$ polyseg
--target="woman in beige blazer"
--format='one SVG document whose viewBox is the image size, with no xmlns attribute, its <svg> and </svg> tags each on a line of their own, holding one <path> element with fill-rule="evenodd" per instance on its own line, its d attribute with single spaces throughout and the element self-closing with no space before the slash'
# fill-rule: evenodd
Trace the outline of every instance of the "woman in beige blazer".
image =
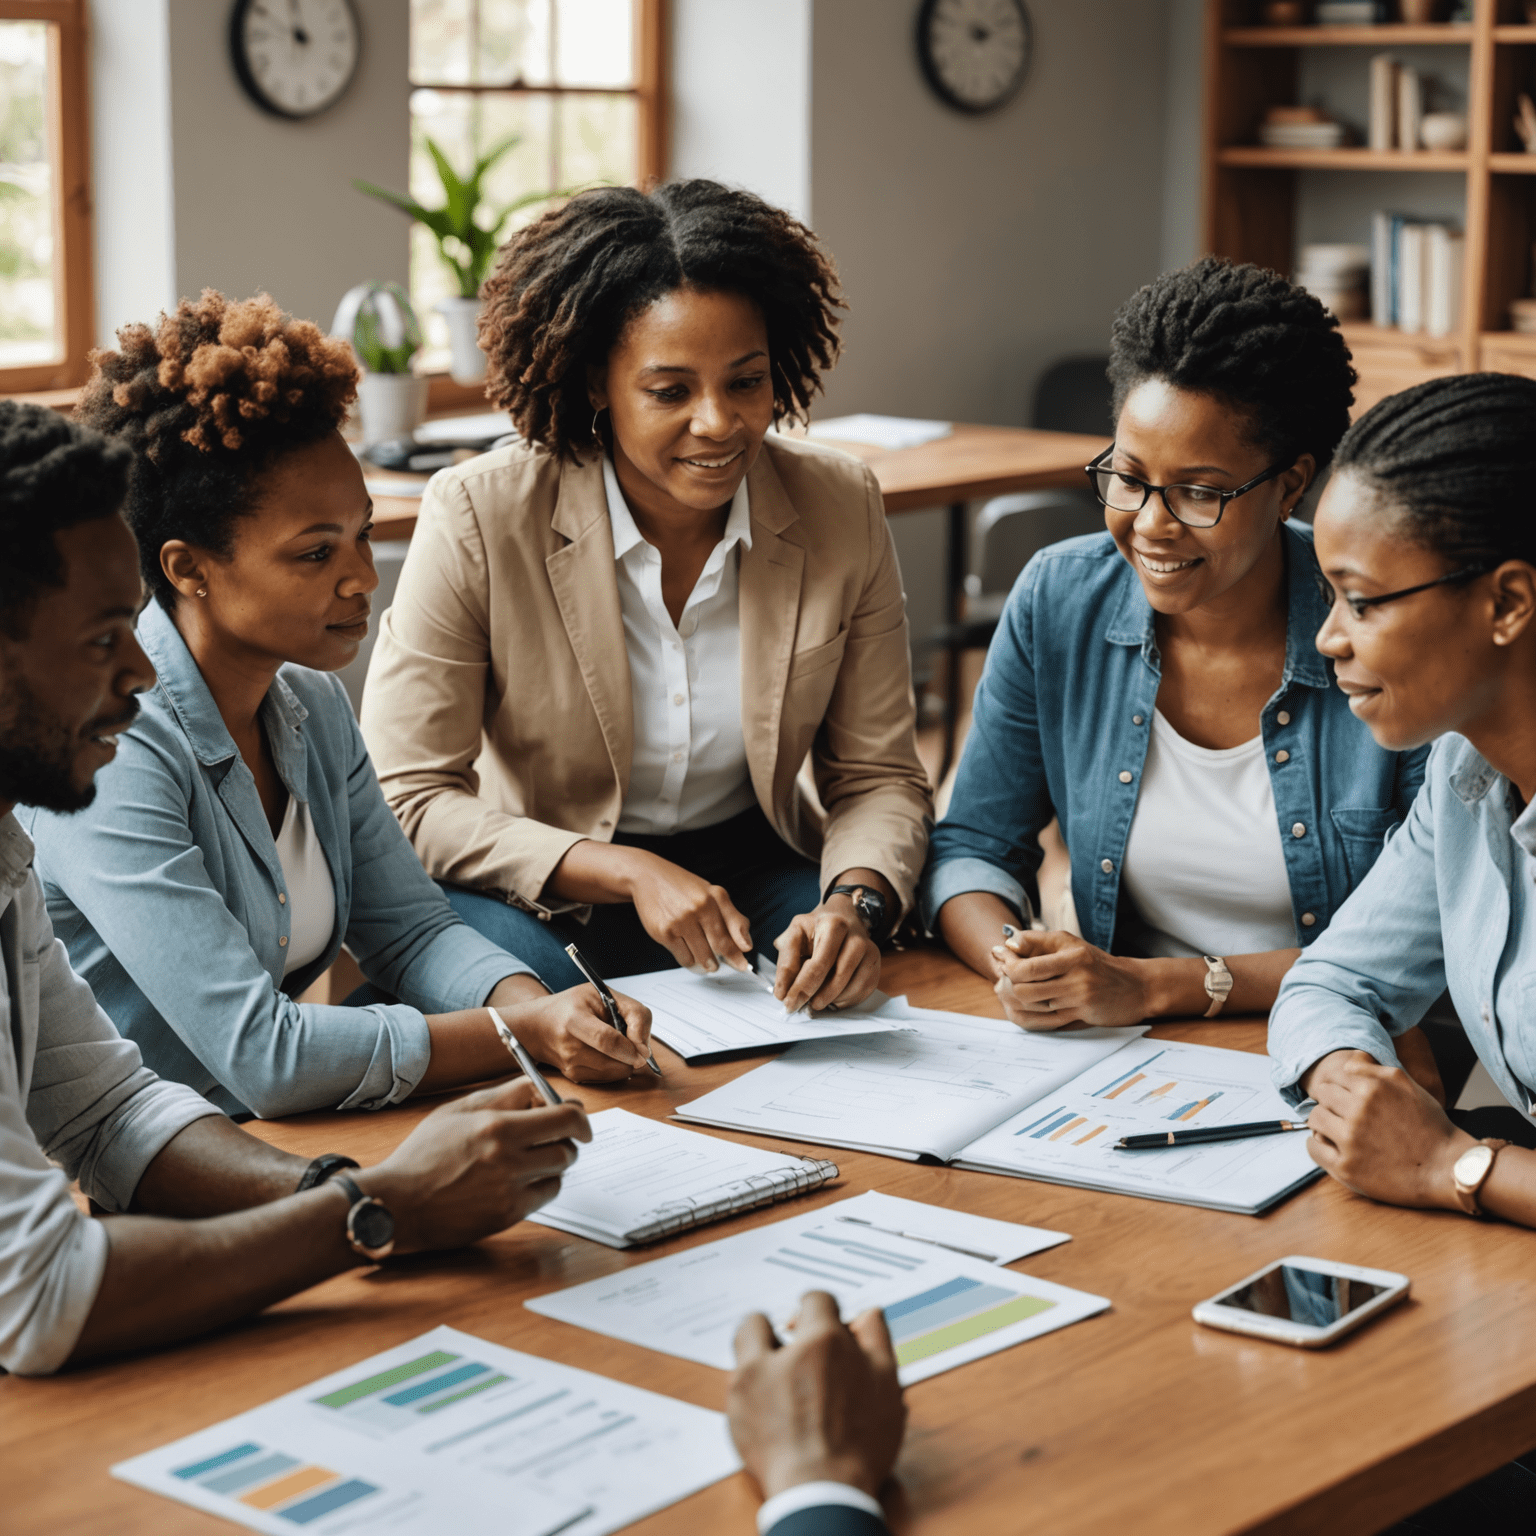
<svg viewBox="0 0 1536 1536">
<path fill-rule="evenodd" d="M 371 665 L 361 723 L 387 797 L 425 864 L 467 922 L 528 960 L 550 986 L 580 980 L 563 950 L 574 939 L 599 969 L 616 975 L 677 965 L 746 969 L 754 951 L 776 959 L 775 994 L 791 1007 L 852 1006 L 877 984 L 880 944 L 910 905 L 926 847 L 932 797 L 917 755 L 903 591 L 878 488 L 868 470 L 842 454 L 769 433 L 776 420 L 803 412 L 836 354 L 836 273 L 804 226 L 749 194 L 694 180 L 648 193 L 611 187 L 582 193 L 513 238 L 486 288 L 480 343 L 489 355 L 489 395 L 509 411 L 523 441 L 435 476 Z"/>
</svg>

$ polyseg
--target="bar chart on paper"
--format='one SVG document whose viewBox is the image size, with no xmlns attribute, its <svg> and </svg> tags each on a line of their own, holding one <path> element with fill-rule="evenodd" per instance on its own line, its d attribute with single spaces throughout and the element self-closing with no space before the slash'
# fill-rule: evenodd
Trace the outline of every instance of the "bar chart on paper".
<svg viewBox="0 0 1536 1536">
<path fill-rule="evenodd" d="M 119 1478 L 265 1532 L 313 1531 L 327 1536 L 386 1531 L 431 1536 L 450 1529 L 460 1536 L 547 1536 L 570 1529 L 592 1536 L 616 1530 L 729 1474 L 739 1465 L 721 1415 L 440 1328 L 427 1335 L 238 1417 L 112 1469 Z"/>
<path fill-rule="evenodd" d="M 902 1383 L 911 1383 L 1088 1317 L 1110 1305 L 1107 1300 L 885 1232 L 857 1233 L 824 1212 L 775 1223 L 529 1301 L 531 1311 L 724 1370 L 733 1366 L 732 1338 L 743 1314 L 764 1311 L 782 1334 L 792 1321 L 804 1292 L 817 1288 L 831 1293 L 848 1319 L 870 1308 L 882 1308 L 893 1336 Z"/>
</svg>

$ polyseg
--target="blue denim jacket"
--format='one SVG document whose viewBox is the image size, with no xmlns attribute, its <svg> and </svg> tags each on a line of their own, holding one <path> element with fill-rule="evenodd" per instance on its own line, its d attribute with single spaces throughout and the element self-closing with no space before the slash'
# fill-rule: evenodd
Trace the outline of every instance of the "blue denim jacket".
<svg viewBox="0 0 1536 1536">
<path fill-rule="evenodd" d="M 1400 1065 L 1392 1040 L 1416 1024 L 1445 987 L 1481 1061 L 1510 1104 L 1536 1122 L 1531 1091 L 1511 1061 L 1536 1077 L 1536 912 L 1531 857 L 1536 854 L 1536 809 L 1512 820 L 1507 781 L 1460 735 L 1447 735 L 1434 744 L 1423 788 L 1406 822 L 1325 936 L 1307 951 L 1286 976 L 1270 1019 L 1268 1045 L 1277 1085 L 1292 1104 L 1303 1102 L 1296 1083 L 1316 1061 L 1334 1049 L 1363 1049 L 1385 1065 Z"/>
<path fill-rule="evenodd" d="M 989 652 L 948 811 L 934 832 L 920 894 L 921 913 L 931 932 L 942 904 L 965 891 L 989 891 L 1022 913 L 1037 901 L 1038 833 L 1057 814 L 1070 855 L 1074 902 L 1084 938 L 1107 951 L 1137 925 L 1119 885 L 1161 678 L 1152 608 L 1135 573 L 1107 533 L 1064 541 L 1035 555 L 1017 581 Z M 1261 728 L 1280 827 L 1299 945 L 1311 944 L 1371 867 L 1391 830 L 1401 823 L 1422 780 L 1425 749 L 1395 755 L 1378 748 L 1334 683 L 1331 664 L 1314 647 L 1327 610 L 1317 589 L 1309 526 L 1283 523 L 1289 625 L 1282 682 L 1261 713 Z"/>
<path fill-rule="evenodd" d="M 335 888 L 336 916 L 330 941 L 321 957 L 283 978 L 289 917 L 283 873 L 256 786 L 185 643 L 158 603 L 141 616 L 138 637 L 160 676 L 137 722 L 121 737 L 117 758 L 99 774 L 94 804 L 76 815 L 18 810 L 37 845 L 36 863 L 57 935 L 117 1029 L 137 1043 L 146 1064 L 161 1076 L 193 1087 L 226 1112 L 277 1116 L 322 1108 L 376 1108 L 407 1097 L 428 1068 L 431 1041 L 424 1014 L 480 1005 L 502 977 L 531 969 L 461 922 L 423 869 L 386 804 L 341 684 L 330 675 L 286 665 L 263 702 L 261 717 L 280 777 L 291 794 L 306 803 Z M 333 962 L 344 940 L 371 981 L 403 1003 L 356 1008 L 299 1004 L 294 999 Z"/>
</svg>

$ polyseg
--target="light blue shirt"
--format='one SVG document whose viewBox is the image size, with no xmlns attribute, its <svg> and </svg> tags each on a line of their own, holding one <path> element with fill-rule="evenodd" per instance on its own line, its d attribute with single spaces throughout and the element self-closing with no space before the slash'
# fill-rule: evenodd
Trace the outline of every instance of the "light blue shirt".
<svg viewBox="0 0 1536 1536">
<path fill-rule="evenodd" d="M 260 716 L 279 776 L 290 794 L 305 802 L 334 884 L 335 920 L 329 943 L 316 959 L 284 978 L 291 915 L 283 871 L 253 775 L 240 756 L 192 656 L 170 619 L 156 602 L 140 617 L 139 639 L 159 674 L 138 721 L 121 737 L 117 758 L 98 775 L 94 804 L 80 813 L 19 812 L 37 845 L 37 865 L 56 932 L 109 1017 L 159 1076 L 192 1086 L 225 1111 L 271 1117 L 324 1108 L 371 1109 L 402 1100 L 418 1085 L 431 1059 L 426 1014 L 477 1007 L 503 977 L 531 969 L 460 921 L 424 870 L 385 801 L 340 682 L 331 675 L 285 665 L 263 703 Z M 344 941 L 370 981 L 402 1002 L 355 1008 L 300 1004 L 295 999 L 334 961 Z"/>
<path fill-rule="evenodd" d="M 1284 980 L 1270 1020 L 1268 1042 L 1276 1083 L 1292 1104 L 1303 1102 L 1297 1082 L 1316 1061 L 1335 1049 L 1359 1049 L 1387 1065 L 1399 1065 L 1393 1039 L 1416 1024 L 1445 986 L 1480 1058 L 1510 1104 L 1536 1122 L 1529 1085 L 1536 1085 L 1536 904 L 1531 900 L 1536 850 L 1536 808 L 1513 818 L 1509 784 L 1459 735 L 1447 735 L 1434 744 L 1422 789 L 1403 825 L 1324 935 L 1306 950 Z"/>
</svg>

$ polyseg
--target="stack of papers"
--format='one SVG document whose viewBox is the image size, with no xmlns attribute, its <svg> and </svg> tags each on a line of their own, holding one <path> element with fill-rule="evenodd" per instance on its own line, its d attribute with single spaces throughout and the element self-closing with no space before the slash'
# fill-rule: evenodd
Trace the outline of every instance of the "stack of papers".
<svg viewBox="0 0 1536 1536">
<path fill-rule="evenodd" d="M 896 450 L 918 446 L 947 437 L 952 431 L 952 424 L 947 421 L 921 419 L 861 413 L 852 415 L 812 422 L 807 429 L 808 438 L 861 443 L 889 450 Z"/>
<path fill-rule="evenodd" d="M 445 1326 L 241 1415 L 111 1468 L 118 1479 L 274 1536 L 309 1530 L 328 1536 L 378 1531 L 420 1536 L 547 1536 L 570 1529 L 591 1536 L 614 1532 L 739 1470 L 724 1416 L 613 1380 L 497 1346 Z"/>
</svg>

